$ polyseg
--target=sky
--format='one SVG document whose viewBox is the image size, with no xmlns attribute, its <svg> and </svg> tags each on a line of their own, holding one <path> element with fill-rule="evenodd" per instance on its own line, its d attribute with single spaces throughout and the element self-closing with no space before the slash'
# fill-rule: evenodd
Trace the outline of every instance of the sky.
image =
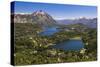
<svg viewBox="0 0 100 67">
<path fill-rule="evenodd" d="M 97 7 L 95 6 L 87 6 L 77 5 L 73 5 L 69 4 L 71 5 L 67 4 L 55 4 L 45 3 L 31 2 L 24 2 L 14 1 L 16 2 L 12 3 L 11 8 L 12 6 L 11 10 L 12 12 L 17 13 L 32 13 L 38 10 L 40 10 L 44 11 L 50 15 L 55 19 L 70 19 L 84 17 L 89 18 L 93 18 L 97 17 Z"/>
</svg>

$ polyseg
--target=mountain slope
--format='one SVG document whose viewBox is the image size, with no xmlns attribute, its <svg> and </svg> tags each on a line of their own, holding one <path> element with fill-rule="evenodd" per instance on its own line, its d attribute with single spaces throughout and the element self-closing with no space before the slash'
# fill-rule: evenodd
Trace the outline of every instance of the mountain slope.
<svg viewBox="0 0 100 67">
<path fill-rule="evenodd" d="M 56 24 L 56 22 L 50 15 L 45 12 L 44 13 L 41 9 L 40 11 L 37 11 L 35 12 L 31 15 L 33 20 L 34 21 L 39 24 L 42 25 L 52 25 Z"/>
</svg>

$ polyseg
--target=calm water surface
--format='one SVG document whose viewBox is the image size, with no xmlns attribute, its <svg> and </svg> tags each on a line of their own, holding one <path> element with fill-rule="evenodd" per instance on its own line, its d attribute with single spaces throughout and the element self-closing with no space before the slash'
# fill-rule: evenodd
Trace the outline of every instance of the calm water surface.
<svg viewBox="0 0 100 67">
<path fill-rule="evenodd" d="M 55 45 L 51 46 L 53 48 L 64 50 L 79 50 L 83 48 L 84 48 L 84 42 L 83 44 L 82 40 L 70 40 L 68 41 L 64 41 Z"/>
<path fill-rule="evenodd" d="M 56 28 L 58 27 L 44 27 L 42 33 L 41 31 L 40 35 L 48 36 L 52 35 L 57 32 L 58 32 L 60 31 Z"/>
</svg>

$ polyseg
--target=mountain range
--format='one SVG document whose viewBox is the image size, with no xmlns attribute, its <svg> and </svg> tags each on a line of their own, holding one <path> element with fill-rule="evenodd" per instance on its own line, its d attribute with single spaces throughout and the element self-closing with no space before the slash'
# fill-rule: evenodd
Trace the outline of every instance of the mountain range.
<svg viewBox="0 0 100 67">
<path fill-rule="evenodd" d="M 34 23 L 46 26 L 47 25 L 55 25 L 56 23 L 56 22 L 50 15 L 45 12 L 41 10 L 37 11 L 36 11 L 31 14 L 14 14 L 14 23 Z"/>
<path fill-rule="evenodd" d="M 81 23 L 88 26 L 88 27 L 95 28 L 97 27 L 97 18 L 88 19 L 86 18 L 81 18 L 77 19 L 72 19 L 74 20 L 70 19 L 59 20 L 55 20 L 59 23 L 57 24 L 67 25 L 74 24 Z"/>
<path fill-rule="evenodd" d="M 72 19 L 56 20 L 54 18 L 53 20 L 52 16 L 45 12 L 41 10 L 37 10 L 39 11 L 36 11 L 30 14 L 12 14 L 13 17 L 14 15 L 14 23 L 34 23 L 45 26 L 60 25 L 58 24 L 63 25 L 67 25 L 81 23 L 88 26 L 88 27 L 95 28 L 97 27 L 97 18 L 88 19 L 86 18 Z"/>
</svg>

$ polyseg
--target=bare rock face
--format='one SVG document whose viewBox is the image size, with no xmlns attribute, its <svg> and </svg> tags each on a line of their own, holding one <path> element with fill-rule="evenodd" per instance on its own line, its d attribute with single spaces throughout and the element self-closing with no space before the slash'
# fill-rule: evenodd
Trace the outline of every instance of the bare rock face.
<svg viewBox="0 0 100 67">
<path fill-rule="evenodd" d="M 37 11 L 36 11 L 31 14 L 13 14 L 14 18 L 14 23 L 36 23 L 42 25 L 52 25 L 56 24 L 56 22 L 50 15 L 45 12 L 41 10 Z"/>
</svg>

